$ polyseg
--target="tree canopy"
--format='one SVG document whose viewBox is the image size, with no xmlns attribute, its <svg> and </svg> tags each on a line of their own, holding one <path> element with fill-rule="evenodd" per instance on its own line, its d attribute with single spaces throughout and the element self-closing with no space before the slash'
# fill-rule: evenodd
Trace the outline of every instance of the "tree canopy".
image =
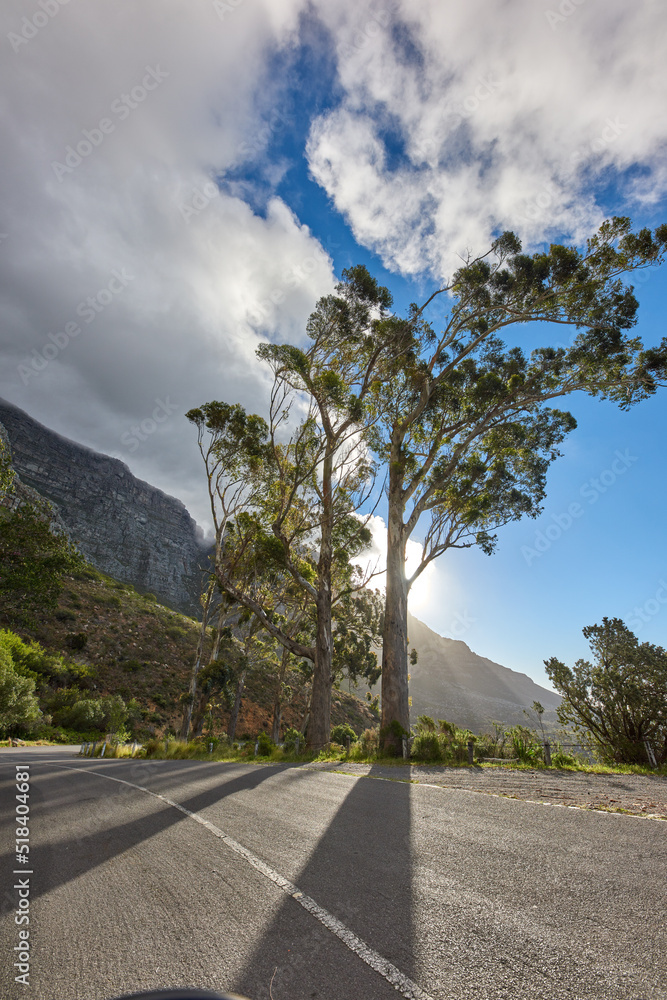
<svg viewBox="0 0 667 1000">
<path fill-rule="evenodd" d="M 582 632 L 589 642 L 593 657 L 592 661 L 578 660 L 572 669 L 554 657 L 545 661 L 547 674 L 564 701 L 557 710 L 560 721 L 565 724 L 572 724 L 586 735 L 598 757 L 607 762 L 651 764 L 650 746 L 659 765 L 667 762 L 667 651 L 648 642 L 641 643 L 621 620 L 604 618 L 602 624 L 585 627 Z"/>
</svg>

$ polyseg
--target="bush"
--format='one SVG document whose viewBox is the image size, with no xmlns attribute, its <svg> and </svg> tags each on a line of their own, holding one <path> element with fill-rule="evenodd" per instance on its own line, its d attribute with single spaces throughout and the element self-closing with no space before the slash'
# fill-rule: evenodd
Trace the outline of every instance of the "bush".
<svg viewBox="0 0 667 1000">
<path fill-rule="evenodd" d="M 362 752 L 364 757 L 377 757 L 379 746 L 379 730 L 375 728 L 367 728 L 361 735 L 359 739 L 358 744 Z"/>
<path fill-rule="evenodd" d="M 275 750 L 275 745 L 273 741 L 267 733 L 261 730 L 257 738 L 259 756 L 271 756 Z"/>
<path fill-rule="evenodd" d="M 284 750 L 287 753 L 295 753 L 298 747 L 302 750 L 305 742 L 304 736 L 295 728 L 289 727 L 284 732 L 283 736 Z"/>
<path fill-rule="evenodd" d="M 68 610 L 61 610 L 56 612 L 54 616 L 56 620 L 63 622 L 76 621 L 76 615 L 72 611 Z"/>
<path fill-rule="evenodd" d="M 84 649 L 87 644 L 88 638 L 87 634 L 82 632 L 83 633 L 74 633 L 68 634 L 65 638 L 65 643 L 69 649 L 76 651 L 80 651 Z"/>
<path fill-rule="evenodd" d="M 436 733 L 422 732 L 414 737 L 411 752 L 411 757 L 416 760 L 425 761 L 441 761 L 443 757 L 442 749 L 440 739 Z"/>
<path fill-rule="evenodd" d="M 344 747 L 347 745 L 347 739 L 349 736 L 351 743 L 357 741 L 357 736 L 354 730 L 349 723 L 335 725 L 331 728 L 330 735 L 331 741 Z"/>
<path fill-rule="evenodd" d="M 34 680 L 30 677 L 21 675 L 15 670 L 9 653 L 4 649 L 0 649 L 0 733 L 10 733 L 27 726 L 39 717 L 41 713 L 34 693 L 35 687 Z"/>
</svg>

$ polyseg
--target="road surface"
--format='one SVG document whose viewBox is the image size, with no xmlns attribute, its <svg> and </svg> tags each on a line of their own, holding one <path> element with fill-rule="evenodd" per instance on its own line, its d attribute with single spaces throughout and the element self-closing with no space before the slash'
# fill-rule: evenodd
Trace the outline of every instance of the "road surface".
<svg viewBox="0 0 667 1000">
<path fill-rule="evenodd" d="M 0 753 L 1 999 L 107 1000 L 125 991 L 181 985 L 233 990 L 256 1000 L 386 1000 L 402 996 L 423 1000 L 667 1000 L 667 823 L 644 818 L 564 808 L 451 789 L 317 771 L 290 765 L 261 766 L 187 761 L 86 761 L 67 749 L 35 748 Z M 29 763 L 29 867 L 15 859 L 16 765 Z M 14 962 L 29 955 L 28 985 L 15 981 Z"/>
</svg>

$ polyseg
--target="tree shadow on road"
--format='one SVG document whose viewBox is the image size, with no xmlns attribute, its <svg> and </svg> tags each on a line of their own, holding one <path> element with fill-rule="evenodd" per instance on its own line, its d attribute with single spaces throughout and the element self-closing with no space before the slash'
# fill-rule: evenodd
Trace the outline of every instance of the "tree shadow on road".
<svg viewBox="0 0 667 1000">
<path fill-rule="evenodd" d="M 78 790 L 80 799 L 95 799 L 95 808 L 85 815 L 81 809 L 71 808 L 68 818 L 68 836 L 61 839 L 36 838 L 31 846 L 31 862 L 40 876 L 34 878 L 31 887 L 32 900 L 46 894 L 92 870 L 111 859 L 189 819 L 186 815 L 167 804 L 151 798 L 154 810 L 123 822 L 118 820 L 136 806 L 136 796 L 146 794 L 135 789 L 85 771 L 76 771 L 76 779 L 83 783 Z M 287 769 L 290 765 L 273 767 L 254 766 L 251 771 L 227 778 L 223 770 L 216 785 L 178 803 L 191 812 L 200 812 L 231 795 L 256 788 L 267 779 Z M 32 773 L 31 792 L 31 813 L 34 822 L 42 811 L 46 817 L 51 804 L 40 786 L 36 771 Z M 109 769 L 111 775 L 141 786 L 141 773 L 146 778 L 146 770 L 131 772 L 114 767 Z M 14 865 L 14 854 L 5 854 L 0 859 L 0 870 L 11 870 Z M 0 915 L 5 915 L 13 904 L 11 894 L 5 894 L 0 900 Z M 62 771 L 58 771 L 55 780 L 67 780 Z M 70 786 L 63 786 L 63 795 L 71 795 Z M 183 780 L 188 781 L 188 769 L 183 768 Z M 48 791 L 58 795 L 54 787 Z M 100 782 L 104 793 L 100 796 Z M 173 792 L 174 801 L 179 797 Z"/>
<path fill-rule="evenodd" d="M 306 894 L 411 979 L 416 971 L 412 915 L 412 863 L 410 809 L 410 784 L 398 781 L 372 780 L 373 768 L 369 777 L 357 778 L 302 870 L 291 880 Z M 310 997 L 331 1000 L 395 997 L 397 991 L 294 900 L 286 895 L 267 930 L 262 935 L 234 988 L 255 1000 L 290 1000 Z M 328 780 L 345 781 L 352 779 L 341 776 Z"/>
</svg>

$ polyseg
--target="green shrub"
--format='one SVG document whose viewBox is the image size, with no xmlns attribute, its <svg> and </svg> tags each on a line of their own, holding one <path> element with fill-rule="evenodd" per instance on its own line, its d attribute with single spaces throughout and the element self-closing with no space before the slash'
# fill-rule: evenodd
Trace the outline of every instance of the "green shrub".
<svg viewBox="0 0 667 1000">
<path fill-rule="evenodd" d="M 261 730 L 257 738 L 259 756 L 271 756 L 275 749 L 275 744 L 267 733 Z"/>
<path fill-rule="evenodd" d="M 180 626 L 171 626 L 164 631 L 167 637 L 175 641 L 188 637 L 188 631 Z"/>
<path fill-rule="evenodd" d="M 74 633 L 68 634 L 65 638 L 65 643 L 70 650 L 74 651 L 80 651 L 84 649 L 87 644 L 88 638 L 86 633 L 80 632 L 82 633 Z"/>
<path fill-rule="evenodd" d="M 377 757 L 379 746 L 379 730 L 376 728 L 367 728 L 360 736 L 358 743 L 364 757 Z"/>
<path fill-rule="evenodd" d="M 42 677 L 52 680 L 63 680 L 67 673 L 67 668 L 61 657 L 47 653 L 38 642 L 25 642 L 17 635 L 9 630 L 1 630 L 0 635 L 0 649 L 4 649 L 10 657 L 15 670 L 23 676 L 27 676 L 37 680 Z"/>
<path fill-rule="evenodd" d="M 443 756 L 440 738 L 435 732 L 422 732 L 415 736 L 412 744 L 411 757 L 416 760 L 423 761 L 441 761 Z"/>
<path fill-rule="evenodd" d="M 67 610 L 60 610 L 55 613 L 55 619 L 62 622 L 75 621 L 77 616 L 71 611 Z"/>
<path fill-rule="evenodd" d="M 335 725 L 331 728 L 330 735 L 331 741 L 344 747 L 347 745 L 347 740 L 348 736 L 352 744 L 357 741 L 357 736 L 354 730 L 349 723 Z"/>
<path fill-rule="evenodd" d="M 157 598 L 155 594 L 149 592 L 142 594 L 142 599 L 149 602 L 157 602 Z"/>
<path fill-rule="evenodd" d="M 0 734 L 12 733 L 29 725 L 41 716 L 39 705 L 34 693 L 36 686 L 31 676 L 24 676 L 17 672 L 8 651 L 0 648 Z"/>
<path fill-rule="evenodd" d="M 305 740 L 300 731 L 292 727 L 288 727 L 284 732 L 283 736 L 284 750 L 287 753 L 292 753 L 296 752 L 297 746 L 302 750 L 304 746 Z"/>
</svg>

